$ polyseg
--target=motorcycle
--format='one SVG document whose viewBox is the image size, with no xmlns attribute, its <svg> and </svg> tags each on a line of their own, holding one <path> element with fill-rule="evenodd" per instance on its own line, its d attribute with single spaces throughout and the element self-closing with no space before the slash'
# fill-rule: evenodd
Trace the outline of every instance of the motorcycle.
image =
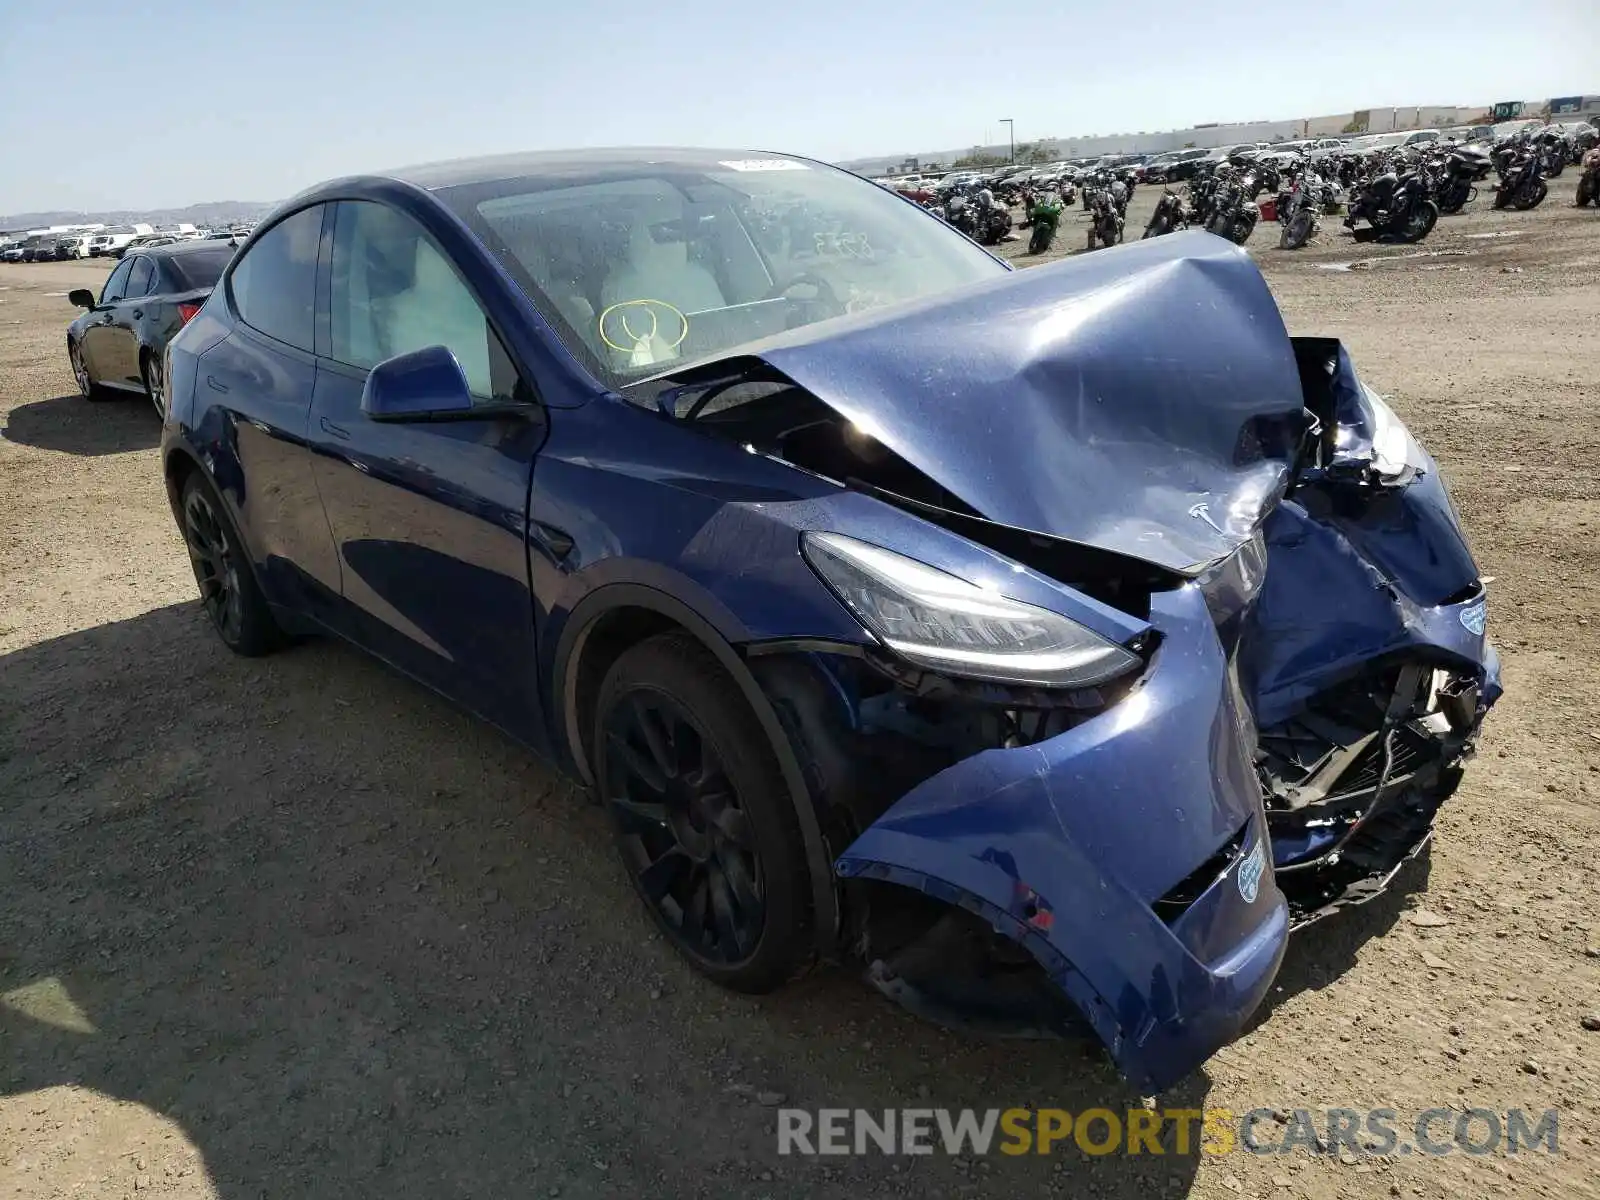
<svg viewBox="0 0 1600 1200">
<path fill-rule="evenodd" d="M 1583 207 L 1591 203 L 1600 206 L 1600 146 L 1586 151 L 1580 165 L 1582 170 L 1577 189 L 1575 200 L 1576 206 Z"/>
<path fill-rule="evenodd" d="M 1229 176 L 1219 183 L 1214 207 L 1205 225 L 1209 232 L 1227 238 L 1238 245 L 1244 245 L 1252 234 L 1260 214 L 1254 200 L 1259 191 L 1259 179 L 1253 170 Z"/>
<path fill-rule="evenodd" d="M 1064 207 L 1062 201 L 1053 193 L 1045 193 L 1033 201 L 1026 214 L 1032 229 L 1029 242 L 1028 253 L 1032 255 L 1043 254 L 1049 250 L 1053 242 Z"/>
<path fill-rule="evenodd" d="M 1090 226 L 1087 237 L 1087 251 L 1094 251 L 1098 242 L 1107 248 L 1122 241 L 1123 217 L 1119 211 L 1109 188 L 1094 188 L 1089 194 L 1089 205 L 1091 216 Z"/>
<path fill-rule="evenodd" d="M 1560 132 L 1551 129 L 1538 134 L 1537 143 L 1542 160 L 1544 175 L 1548 178 L 1560 177 L 1569 162 L 1571 155 L 1570 139 Z"/>
<path fill-rule="evenodd" d="M 1370 241 L 1380 238 L 1388 238 L 1407 243 L 1421 242 L 1431 232 L 1439 216 L 1439 206 L 1429 197 L 1426 179 L 1420 172 L 1411 169 L 1402 175 L 1391 167 L 1374 176 L 1352 200 L 1344 223 L 1357 241 Z M 1357 220 L 1367 220 L 1369 228 L 1357 228 Z"/>
<path fill-rule="evenodd" d="M 1509 208 L 1519 211 L 1528 211 L 1537 207 L 1548 195 L 1548 186 L 1544 181 L 1543 158 L 1537 147 L 1527 146 L 1520 149 L 1508 147 L 1499 153 L 1497 164 L 1500 176 L 1492 208 L 1499 210 Z"/>
<path fill-rule="evenodd" d="M 1458 213 L 1469 203 L 1477 198 L 1478 192 L 1474 184 L 1486 178 L 1494 167 L 1487 152 L 1475 145 L 1464 145 L 1451 149 L 1433 169 L 1434 197 L 1441 214 L 1452 215 Z"/>
<path fill-rule="evenodd" d="M 1164 235 L 1188 226 L 1188 221 L 1181 196 L 1171 188 L 1166 187 L 1140 240 Z"/>
<path fill-rule="evenodd" d="M 1324 185 L 1319 176 L 1308 170 L 1303 172 L 1277 197 L 1277 218 L 1281 226 L 1280 249 L 1300 249 L 1320 227 L 1317 217 Z"/>
</svg>

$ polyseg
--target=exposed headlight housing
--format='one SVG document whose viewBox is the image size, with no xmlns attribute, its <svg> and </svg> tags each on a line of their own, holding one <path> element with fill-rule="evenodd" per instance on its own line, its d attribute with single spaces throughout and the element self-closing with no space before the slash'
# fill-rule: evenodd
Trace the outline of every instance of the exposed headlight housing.
<svg viewBox="0 0 1600 1200">
<path fill-rule="evenodd" d="M 869 631 L 898 656 L 924 668 L 966 678 L 1057 688 L 1082 688 L 1101 684 L 1137 668 L 1142 660 L 1135 654 L 1058 613 L 1012 599 L 892 551 L 839 534 L 807 532 L 802 539 L 803 554 L 813 568 Z"/>
<path fill-rule="evenodd" d="M 1424 466 L 1425 458 L 1420 446 L 1403 422 L 1374 390 L 1362 383 L 1362 389 L 1372 422 L 1372 468 L 1387 483 L 1398 485 L 1409 483 Z"/>
</svg>

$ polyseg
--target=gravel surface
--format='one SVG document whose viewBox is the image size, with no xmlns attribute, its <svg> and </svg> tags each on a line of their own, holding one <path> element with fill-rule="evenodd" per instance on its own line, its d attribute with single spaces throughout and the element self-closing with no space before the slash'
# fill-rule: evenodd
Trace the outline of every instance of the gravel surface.
<svg viewBox="0 0 1600 1200">
<path fill-rule="evenodd" d="M 1450 1197 L 1595 1195 L 1600 1155 L 1600 839 L 1600 624 L 1594 549 L 1600 528 L 1600 213 L 1571 210 L 1572 172 L 1533 214 L 1492 213 L 1483 199 L 1417 248 L 1354 246 L 1333 217 L 1317 244 L 1297 253 L 1275 251 L 1276 227 L 1262 227 L 1251 243 L 1294 332 L 1334 333 L 1442 462 L 1484 571 L 1508 688 L 1432 848 L 1374 905 L 1328 920 L 1294 942 L 1272 998 L 1248 1032 L 1164 1098 L 1166 1106 L 1253 1108 L 1560 1108 L 1560 1155 L 1351 1158 L 1316 1154 L 1140 1157 L 790 1158 L 776 1154 L 775 1107 L 1138 1106 L 1094 1048 L 962 1039 L 901 1014 L 845 972 L 824 972 L 766 1000 L 730 996 L 691 974 L 653 932 L 614 861 L 602 815 L 515 745 L 355 652 L 319 642 L 258 662 L 233 658 L 207 629 L 158 474 L 158 419 L 145 403 L 78 399 L 64 354 L 65 290 L 104 278 L 102 264 L 0 265 L 0 946 L 0 1197 L 559 1196 Z M 1072 210 L 1057 245 L 1083 245 L 1081 210 Z M 1137 237 L 1154 195 L 1144 189 L 1129 224 Z"/>
</svg>

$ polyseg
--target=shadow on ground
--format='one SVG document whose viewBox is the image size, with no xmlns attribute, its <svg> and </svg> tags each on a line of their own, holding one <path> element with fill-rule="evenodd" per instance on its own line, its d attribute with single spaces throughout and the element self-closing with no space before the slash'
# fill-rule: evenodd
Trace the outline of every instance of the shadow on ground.
<svg viewBox="0 0 1600 1200">
<path fill-rule="evenodd" d="M 60 638 L 0 658 L 0 970 L 0 1099 L 66 1083 L 136 1102 L 176 1122 L 202 1154 L 218 1194 L 424 1197 L 597 1194 L 822 1196 L 1091 1194 L 1129 1199 L 1186 1195 L 1197 1171 L 1194 1157 L 1087 1157 L 1069 1144 L 1051 1156 L 795 1158 L 776 1154 L 776 1107 L 1138 1107 L 1097 1049 L 1063 1043 L 970 1041 L 915 1021 L 840 972 L 825 972 L 764 1000 L 730 995 L 699 979 L 655 936 L 616 865 L 601 813 L 503 737 L 341 645 L 312 642 L 267 660 L 237 660 L 215 643 L 197 606 L 185 603 Z M 1201 1107 L 1210 1084 L 1201 1073 L 1161 1098 L 1168 1106 Z M 51 1009 L 6 1001 L 43 992 L 58 998 Z"/>
<path fill-rule="evenodd" d="M 25 404 L 12 410 L 0 434 L 6 441 L 75 455 L 98 456 L 152 448 L 160 443 L 161 419 L 147 399 L 129 393 L 126 397 L 113 393 L 107 399 L 92 402 L 75 393 Z"/>
</svg>

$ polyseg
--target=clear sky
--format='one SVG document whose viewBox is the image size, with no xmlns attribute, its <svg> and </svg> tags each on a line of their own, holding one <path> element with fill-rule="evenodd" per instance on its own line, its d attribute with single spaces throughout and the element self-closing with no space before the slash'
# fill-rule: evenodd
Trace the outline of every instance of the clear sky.
<svg viewBox="0 0 1600 1200">
<path fill-rule="evenodd" d="M 208 200 L 276 200 L 329 176 L 481 153 L 569 146 L 677 143 L 785 150 L 834 160 L 1003 141 L 999 118 L 1014 117 L 1018 139 L 1165 129 L 1199 122 L 1294 118 L 1391 105 L 1463 104 L 1600 91 L 1600 0 L 1325 0 L 1315 3 L 1206 4 L 1065 0 L 1029 4 L 964 0 L 680 0 L 224 0 L 147 3 L 8 0 L 0 4 L 0 211 L 170 207 Z"/>
</svg>

